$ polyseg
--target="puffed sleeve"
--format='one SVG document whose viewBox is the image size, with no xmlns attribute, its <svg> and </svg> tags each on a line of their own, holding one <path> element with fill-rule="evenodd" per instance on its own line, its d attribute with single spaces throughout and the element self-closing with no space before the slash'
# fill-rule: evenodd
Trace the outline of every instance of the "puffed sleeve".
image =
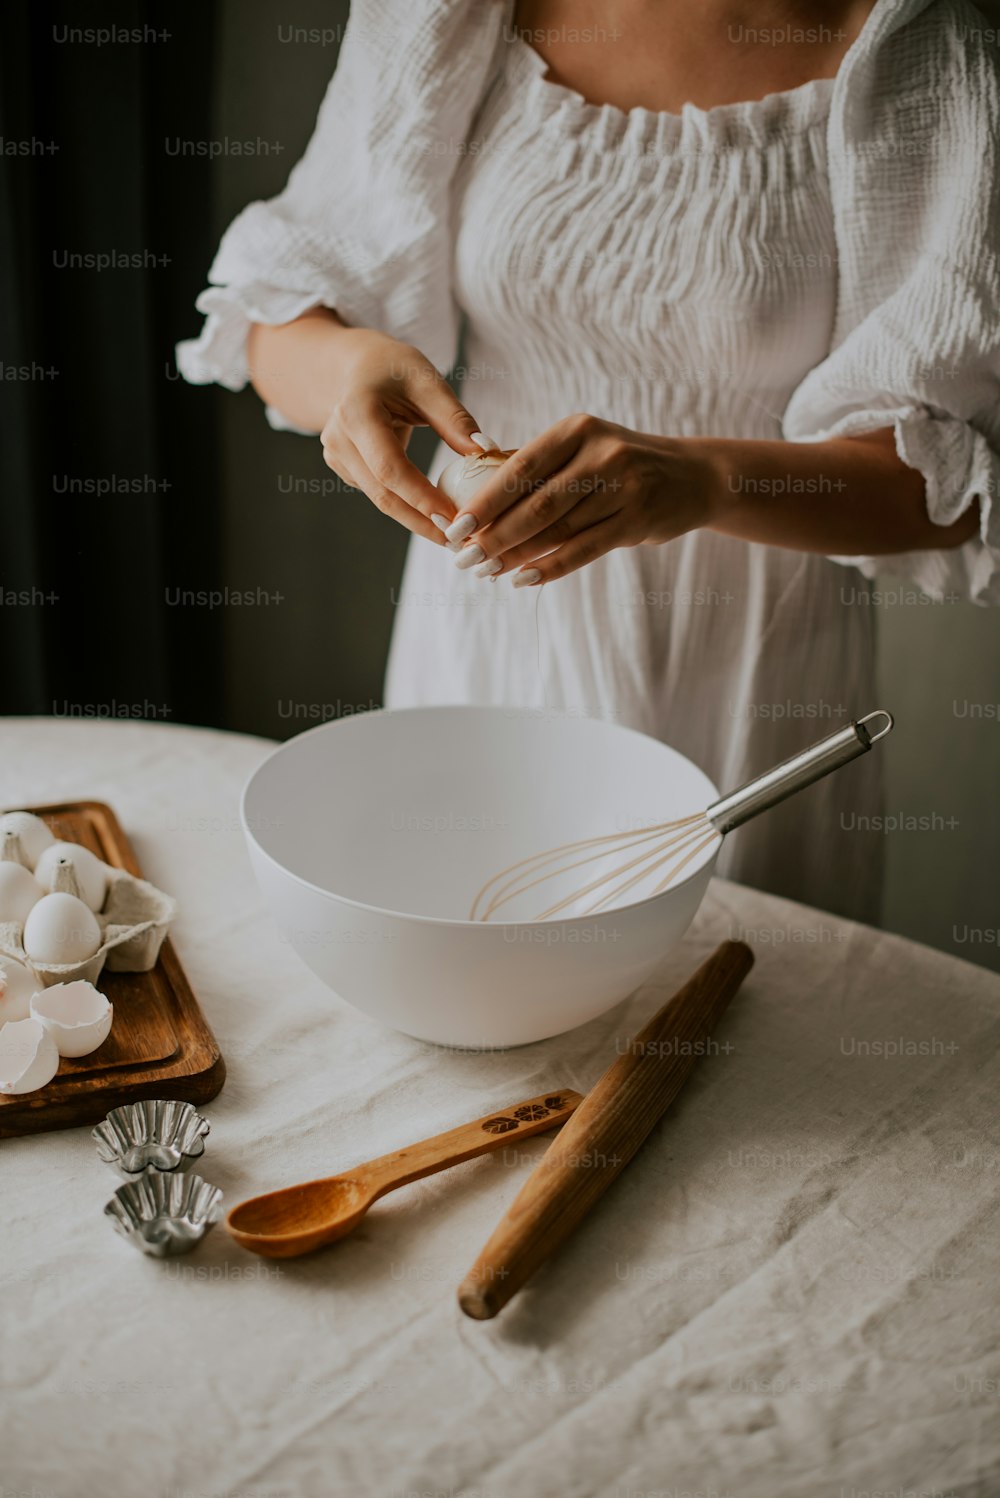
<svg viewBox="0 0 1000 1498">
<path fill-rule="evenodd" d="M 454 363 L 459 319 L 451 288 L 450 188 L 472 120 L 489 83 L 501 35 L 503 5 L 482 0 L 354 0 L 333 79 L 328 87 L 309 146 L 278 197 L 248 205 L 227 229 L 209 274 L 210 284 L 195 304 L 206 317 L 200 337 L 177 345 L 178 369 L 192 383 L 216 382 L 237 391 L 248 381 L 246 341 L 250 323 L 281 324 L 320 304 L 335 310 L 346 323 L 375 328 L 418 346 L 443 374 Z M 268 410 L 273 426 L 288 426 L 277 412 Z"/>
<path fill-rule="evenodd" d="M 931 5 L 901 26 L 902 14 L 871 34 L 837 79 L 828 136 L 839 275 L 838 310 L 833 352 L 795 390 L 784 415 L 784 435 L 793 440 L 824 440 L 892 426 L 900 460 L 924 475 L 928 513 L 934 524 L 949 525 L 978 502 L 979 534 L 959 548 L 874 558 L 836 557 L 871 577 L 881 571 L 904 574 L 933 599 L 964 597 L 980 603 L 1000 602 L 1000 518 L 996 502 L 1000 473 L 1000 215 L 997 196 L 1000 179 L 1000 81 L 990 50 L 971 39 L 965 4 Z"/>
</svg>

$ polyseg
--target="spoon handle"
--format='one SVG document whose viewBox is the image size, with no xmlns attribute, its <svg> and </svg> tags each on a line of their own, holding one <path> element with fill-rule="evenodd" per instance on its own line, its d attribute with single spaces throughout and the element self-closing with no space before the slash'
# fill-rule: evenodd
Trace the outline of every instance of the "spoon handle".
<svg viewBox="0 0 1000 1498">
<path fill-rule="evenodd" d="M 505 1147 L 518 1139 L 560 1126 L 569 1118 L 582 1100 L 582 1094 L 566 1089 L 551 1089 L 544 1093 L 461 1126 L 377 1158 L 356 1169 L 352 1174 L 362 1175 L 371 1188 L 373 1200 L 391 1190 L 480 1155 Z"/>
</svg>

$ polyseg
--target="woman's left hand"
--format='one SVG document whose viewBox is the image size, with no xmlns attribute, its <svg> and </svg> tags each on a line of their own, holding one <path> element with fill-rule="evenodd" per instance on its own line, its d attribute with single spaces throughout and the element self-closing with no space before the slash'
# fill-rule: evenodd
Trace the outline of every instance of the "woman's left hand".
<svg viewBox="0 0 1000 1498">
<path fill-rule="evenodd" d="M 480 577 L 515 572 L 514 586 L 532 586 L 564 577 L 615 548 L 662 543 L 718 519 L 723 506 L 722 486 L 710 457 L 710 443 L 692 439 L 670 439 L 637 432 L 589 415 L 579 414 L 563 419 L 518 450 L 477 493 L 472 507 L 461 511 L 450 530 L 469 536 L 455 563 L 463 568 L 473 566 Z"/>
</svg>

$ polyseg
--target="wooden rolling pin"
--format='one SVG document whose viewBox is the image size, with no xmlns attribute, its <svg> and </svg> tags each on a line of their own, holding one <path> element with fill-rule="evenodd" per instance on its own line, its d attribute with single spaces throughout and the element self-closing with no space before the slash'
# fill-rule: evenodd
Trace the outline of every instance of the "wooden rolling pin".
<svg viewBox="0 0 1000 1498">
<path fill-rule="evenodd" d="M 609 1068 L 583 1100 L 528 1179 L 458 1290 L 460 1308 L 473 1319 L 489 1319 L 496 1315 L 544 1261 L 573 1232 L 639 1148 L 682 1087 L 718 1021 L 753 963 L 753 952 L 742 942 L 727 941 L 707 960 L 631 1042 L 627 1051 Z"/>
</svg>

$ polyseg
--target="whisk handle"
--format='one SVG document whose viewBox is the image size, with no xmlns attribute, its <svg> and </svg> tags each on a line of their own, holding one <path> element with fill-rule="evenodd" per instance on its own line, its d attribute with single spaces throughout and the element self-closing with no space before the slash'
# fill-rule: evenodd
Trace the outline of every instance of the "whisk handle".
<svg viewBox="0 0 1000 1498">
<path fill-rule="evenodd" d="M 886 710 L 876 710 L 815 744 L 721 798 L 706 810 L 706 817 L 719 832 L 725 834 L 871 749 L 874 744 L 889 733 L 893 726 L 893 717 Z M 868 725 L 877 719 L 883 720 L 882 727 L 872 731 Z"/>
</svg>

